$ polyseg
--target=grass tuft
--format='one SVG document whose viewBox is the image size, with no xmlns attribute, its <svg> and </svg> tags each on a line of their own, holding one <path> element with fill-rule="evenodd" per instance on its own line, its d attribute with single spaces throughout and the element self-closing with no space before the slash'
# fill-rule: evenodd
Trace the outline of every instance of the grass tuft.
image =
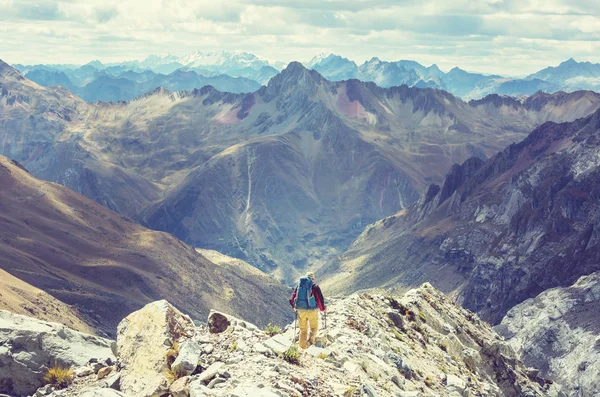
<svg viewBox="0 0 600 397">
<path fill-rule="evenodd" d="M 292 345 L 284 352 L 283 356 L 284 360 L 292 364 L 299 364 L 300 360 L 300 354 L 299 347 L 296 345 Z"/>
<path fill-rule="evenodd" d="M 72 369 L 68 367 L 64 367 L 55 363 L 54 366 L 48 369 L 44 377 L 45 384 L 51 384 L 60 389 L 65 388 L 70 385 L 73 381 L 74 375 Z"/>
<path fill-rule="evenodd" d="M 169 367 L 171 366 L 176 359 L 179 354 L 180 348 L 179 343 L 175 342 L 171 347 L 165 354 L 165 357 L 167 361 Z"/>
<path fill-rule="evenodd" d="M 273 336 L 280 333 L 281 330 L 279 326 L 274 325 L 271 323 L 269 323 L 265 329 L 265 333 L 270 336 Z"/>
</svg>

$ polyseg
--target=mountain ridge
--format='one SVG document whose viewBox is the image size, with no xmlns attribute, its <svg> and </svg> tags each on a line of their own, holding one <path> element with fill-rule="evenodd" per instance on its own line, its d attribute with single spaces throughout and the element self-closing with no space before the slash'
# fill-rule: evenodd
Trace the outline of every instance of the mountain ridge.
<svg viewBox="0 0 600 397">
<path fill-rule="evenodd" d="M 460 166 L 455 166 L 446 178 L 443 187 L 432 186 L 419 202 L 397 214 L 370 226 L 353 244 L 339 263 L 330 269 L 325 286 L 339 290 L 377 286 L 409 285 L 426 277 L 445 291 L 455 293 L 461 303 L 496 324 L 512 306 L 551 287 L 569 285 L 581 276 L 596 271 L 594 260 L 600 253 L 597 242 L 594 199 L 597 195 L 598 161 L 594 159 L 594 149 L 600 129 L 600 110 L 589 116 L 569 123 L 544 123 L 520 143 L 511 145 L 486 162 L 469 160 Z M 356 268 L 361 269 L 357 287 L 346 281 L 343 287 L 338 282 Z M 394 275 L 381 280 L 382 269 L 387 269 Z M 332 274 L 344 269 L 344 274 Z"/>
<path fill-rule="evenodd" d="M 159 89 L 130 102 L 88 104 L 58 89 L 29 86 L 27 80 L 10 82 L 12 95 L 47 100 L 64 96 L 61 105 L 74 101 L 72 112 L 57 125 L 55 116 L 64 112 L 49 106 L 15 106 L 11 99 L 2 101 L 4 123 L 24 132 L 24 140 L 2 149 L 21 162 L 37 176 L 60 182 L 110 208 L 160 230 L 166 231 L 199 248 L 215 249 L 276 273 L 281 280 L 290 280 L 310 267 L 317 268 L 339 254 L 359 235 L 365 225 L 392 214 L 416 201 L 431 182 L 441 183 L 447 169 L 458 160 L 463 161 L 472 156 L 487 158 L 546 120 L 563 121 L 587 114 L 600 106 L 600 95 L 591 92 L 539 97 L 535 107 L 526 107 L 516 101 L 508 103 L 485 101 L 474 106 L 444 91 L 403 86 L 387 89 L 355 80 L 332 82 L 294 62 L 265 87 L 251 94 L 222 93 L 209 87 L 191 91 L 174 93 Z M 45 133 L 34 141 L 26 135 L 38 131 L 25 122 L 31 115 L 41 118 L 37 128 Z M 13 132 L 5 128 L 0 133 L 8 143 Z"/>
</svg>

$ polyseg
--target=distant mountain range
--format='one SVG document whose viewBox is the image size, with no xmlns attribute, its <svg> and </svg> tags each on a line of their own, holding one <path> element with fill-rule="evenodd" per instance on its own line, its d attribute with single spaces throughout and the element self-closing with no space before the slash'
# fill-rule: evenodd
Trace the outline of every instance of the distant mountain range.
<svg viewBox="0 0 600 397">
<path fill-rule="evenodd" d="M 287 282 L 302 272 L 329 262 L 345 250 L 367 225 L 413 204 L 431 183 L 441 183 L 451 165 L 473 156 L 486 159 L 546 121 L 570 121 L 589 114 L 600 107 L 600 95 L 587 91 L 553 94 L 536 94 L 522 101 L 495 95 L 467 103 L 445 91 L 405 86 L 386 88 L 356 80 L 333 82 L 297 63 L 292 63 L 259 90 L 248 94 L 222 93 L 210 87 L 178 93 L 159 88 L 130 102 L 89 104 L 61 88 L 45 88 L 33 83 L 5 63 L 0 70 L 0 152 L 20 161 L 37 177 L 63 184 L 113 210 L 136 219 L 153 228 L 166 231 L 195 246 L 213 249 L 245 260 Z"/>
<path fill-rule="evenodd" d="M 468 72 L 456 67 L 444 74 L 435 64 L 427 67 L 413 61 L 386 62 L 374 57 L 359 66 L 351 60 L 332 54 L 327 55 L 323 54 L 313 58 L 307 65 L 329 79 L 335 80 L 358 79 L 364 81 L 372 81 L 383 87 L 387 87 L 404 84 L 411 86 L 436 88 L 445 90 L 464 99 L 477 99 L 493 93 L 513 96 L 530 95 L 538 91 L 549 92 L 556 92 L 561 90 L 569 92 L 582 89 L 595 90 L 600 90 L 600 64 L 592 64 L 588 62 L 579 63 L 571 59 L 562 63 L 558 66 L 548 68 L 521 79 L 509 78 L 496 75 L 487 75 Z"/>
<path fill-rule="evenodd" d="M 89 102 L 100 101 L 120 101 L 129 100 L 161 86 L 173 91 L 198 89 L 209 84 L 220 91 L 236 93 L 254 92 L 283 69 L 284 63 L 265 60 L 251 53 L 211 52 L 198 51 L 181 57 L 153 55 L 142 61 L 132 61 L 105 65 L 98 61 L 93 61 L 85 65 L 13 65 L 29 79 L 43 86 L 62 86 Z M 494 75 L 471 73 L 456 67 L 447 72 L 441 71 L 435 64 L 427 67 L 414 61 L 406 60 L 390 62 L 381 60 L 375 57 L 358 66 L 355 62 L 334 54 L 319 54 L 305 64 L 307 68 L 317 71 L 324 77 L 332 81 L 356 79 L 366 82 L 373 82 L 384 88 L 405 85 L 411 87 L 443 89 L 464 100 L 479 99 L 491 94 L 521 97 L 531 95 L 539 91 L 550 93 L 561 91 L 591 90 L 600 91 L 600 64 L 568 60 L 555 67 L 549 67 L 524 78 L 511 78 Z"/>
</svg>

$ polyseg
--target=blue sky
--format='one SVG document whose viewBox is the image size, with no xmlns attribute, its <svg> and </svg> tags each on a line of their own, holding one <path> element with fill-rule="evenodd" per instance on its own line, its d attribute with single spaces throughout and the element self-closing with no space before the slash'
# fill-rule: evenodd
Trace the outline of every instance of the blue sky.
<svg viewBox="0 0 600 397">
<path fill-rule="evenodd" d="M 456 65 L 468 70 L 509 75 L 524 75 L 572 57 L 579 61 L 600 62 L 600 2 L 596 0 L 437 0 L 429 1 L 407 0 L 303 0 L 206 1 L 164 0 L 0 0 L 0 58 L 10 63 L 85 63 L 93 59 L 109 62 L 142 59 L 151 54 L 165 55 L 169 53 L 181 55 L 197 50 L 209 51 L 218 50 L 253 52 L 265 58 L 287 62 L 293 60 L 306 61 L 319 52 L 332 52 L 352 59 L 359 63 L 374 56 L 387 60 L 411 59 L 427 65 L 435 63 L 445 71 Z"/>
</svg>

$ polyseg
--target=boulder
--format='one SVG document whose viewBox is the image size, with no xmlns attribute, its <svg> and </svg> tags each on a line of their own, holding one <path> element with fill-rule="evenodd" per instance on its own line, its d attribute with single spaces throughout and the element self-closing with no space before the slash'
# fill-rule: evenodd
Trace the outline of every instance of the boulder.
<svg viewBox="0 0 600 397">
<path fill-rule="evenodd" d="M 92 357 L 107 358 L 112 356 L 109 340 L 75 331 L 60 324 L 47 322 L 1 310 L 0 311 L 0 393 L 5 393 L 11 395 L 31 395 L 44 384 L 43 380 L 46 370 L 56 363 L 63 366 L 80 367 L 86 365 Z"/>
<path fill-rule="evenodd" d="M 159 397 L 169 392 L 170 381 L 167 376 L 168 366 L 166 354 L 188 327 L 193 327 L 193 322 L 189 317 L 184 315 L 166 301 L 162 300 L 151 303 L 126 317 L 119 325 L 117 329 L 117 348 L 122 368 L 120 382 L 120 387 L 123 392 L 137 397 Z"/>
<path fill-rule="evenodd" d="M 225 331 L 229 327 L 230 323 L 228 316 L 221 313 L 215 311 L 211 311 L 208 318 L 208 323 L 209 329 L 211 333 L 221 333 Z"/>
<path fill-rule="evenodd" d="M 224 313 L 211 310 L 208 317 L 208 326 L 210 333 L 219 333 L 223 332 L 232 326 L 239 330 L 243 329 L 244 330 L 257 332 L 260 331 L 257 326 L 253 324 L 230 315 Z"/>
<path fill-rule="evenodd" d="M 391 310 L 387 313 L 389 319 L 390 319 L 395 326 L 400 329 L 404 331 L 405 327 L 404 317 L 399 314 L 398 312 Z"/>
<path fill-rule="evenodd" d="M 179 354 L 171 366 L 171 370 L 180 376 L 187 376 L 192 374 L 195 370 L 197 366 L 199 358 L 202 353 L 202 349 L 201 345 L 192 339 L 189 339 L 181 343 Z"/>
</svg>

